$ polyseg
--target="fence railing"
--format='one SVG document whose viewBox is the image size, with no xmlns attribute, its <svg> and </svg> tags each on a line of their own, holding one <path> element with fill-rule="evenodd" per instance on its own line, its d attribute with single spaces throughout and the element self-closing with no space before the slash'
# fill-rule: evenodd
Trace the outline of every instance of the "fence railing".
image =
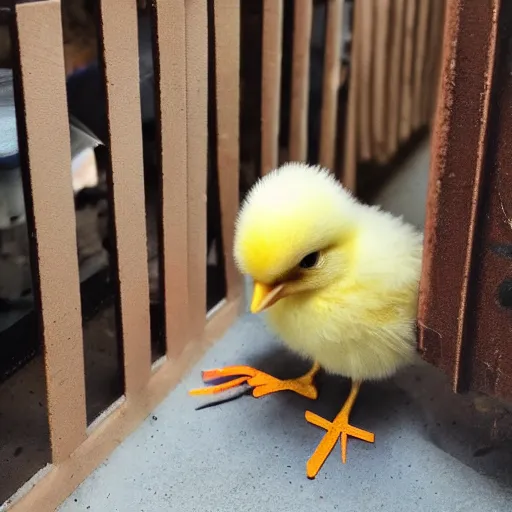
<svg viewBox="0 0 512 512">
<path fill-rule="evenodd" d="M 165 396 L 213 340 L 236 319 L 241 307 L 242 283 L 232 259 L 233 226 L 239 202 L 240 0 L 212 0 L 214 17 L 209 23 L 207 0 L 155 0 L 152 4 L 157 132 L 160 181 L 161 280 L 163 287 L 166 356 L 155 365 L 151 365 L 151 344 L 137 36 L 137 5 L 135 0 L 100 0 L 100 54 L 107 98 L 110 197 L 114 238 L 114 266 L 116 271 L 125 394 L 88 427 L 86 418 L 84 356 L 74 208 L 70 177 L 70 153 L 60 1 L 44 0 L 14 4 L 13 41 L 18 128 L 37 300 L 44 351 L 52 461 L 3 505 L 13 511 L 52 510 L 130 433 Z M 355 189 L 357 164 L 364 160 L 388 161 L 415 130 L 429 123 L 434 103 L 444 4 L 443 0 L 356 0 L 349 63 L 341 62 L 344 0 L 327 0 L 319 162 L 336 172 L 347 186 Z M 215 34 L 216 147 L 223 247 L 227 288 L 226 299 L 208 316 L 206 308 L 206 205 L 208 136 L 208 28 L 213 21 Z M 282 68 L 283 0 L 263 0 L 261 115 L 261 173 L 266 173 L 278 164 Z M 294 160 L 307 160 L 310 53 L 314 0 L 295 0 L 290 123 L 288 158 Z M 345 119 L 339 124 L 340 88 L 349 81 Z"/>
<path fill-rule="evenodd" d="M 208 66 L 207 57 L 207 3 L 202 0 L 171 0 L 154 2 L 157 113 L 160 145 L 162 252 L 167 356 L 152 371 L 151 358 L 149 300 L 137 41 L 137 6 L 133 0 L 101 1 L 101 53 L 106 87 L 110 160 L 109 174 L 118 283 L 125 396 L 88 427 L 86 420 L 84 362 L 74 206 L 70 177 L 70 154 L 60 2 L 51 0 L 15 5 L 14 42 L 19 72 L 15 73 L 19 137 L 27 195 L 28 225 L 33 234 L 32 243 L 46 375 L 52 462 L 4 505 L 13 510 L 53 510 L 155 406 L 178 381 L 194 359 L 235 319 L 239 311 L 241 286 L 230 256 L 231 231 L 238 206 L 238 162 L 239 4 L 232 0 L 215 0 L 215 23 L 222 28 L 216 37 L 219 151 L 221 209 L 227 264 L 227 298 L 209 319 L 206 314 L 206 193 Z"/>
<path fill-rule="evenodd" d="M 310 47 L 315 9 L 319 4 L 325 5 L 326 17 L 325 23 L 323 67 L 318 163 L 334 171 L 348 188 L 355 189 L 358 163 L 371 161 L 384 165 L 391 161 L 401 147 L 420 129 L 429 125 L 435 110 L 446 0 L 358 0 L 351 2 L 340 0 L 295 0 L 293 12 L 293 58 L 291 75 L 290 127 L 287 157 L 291 160 L 307 160 L 309 86 L 310 82 Z M 263 0 L 261 146 L 261 171 L 264 175 L 279 163 L 280 110 L 283 102 L 281 83 L 282 76 L 284 0 Z M 343 62 L 342 54 L 345 37 L 343 28 L 351 25 L 349 62 Z M 340 91 L 348 81 L 348 97 L 344 117 L 340 123 Z M 346 23 L 344 18 L 351 14 L 351 23 Z M 353 9 L 344 9 L 348 3 Z"/>
</svg>

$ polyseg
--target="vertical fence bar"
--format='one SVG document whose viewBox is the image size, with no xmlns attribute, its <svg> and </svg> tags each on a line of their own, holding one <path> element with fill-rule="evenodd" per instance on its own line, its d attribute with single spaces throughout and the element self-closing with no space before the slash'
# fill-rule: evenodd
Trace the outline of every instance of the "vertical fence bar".
<svg viewBox="0 0 512 512">
<path fill-rule="evenodd" d="M 427 78 L 430 91 L 428 99 L 425 106 L 425 116 L 426 122 L 430 122 L 435 110 L 440 82 L 441 66 L 441 51 L 443 46 L 444 28 L 446 4 L 446 0 L 432 0 L 433 5 L 432 22 L 432 40 L 430 48 L 432 65 L 429 68 L 429 74 Z"/>
<path fill-rule="evenodd" d="M 217 159 L 221 214 L 222 234 L 227 290 L 227 298 L 231 299 L 239 294 L 242 282 L 237 270 L 233 257 L 233 229 L 239 204 L 239 119 L 240 97 L 240 0 L 214 0 L 216 79 L 217 137 Z"/>
<path fill-rule="evenodd" d="M 404 56 L 402 64 L 402 102 L 400 118 L 399 133 L 401 142 L 406 141 L 410 135 L 411 131 L 413 92 L 413 59 L 415 28 L 416 6 L 418 0 L 406 0 L 404 43 Z"/>
<path fill-rule="evenodd" d="M 118 274 L 119 301 L 118 305 L 123 349 L 125 392 L 128 397 L 144 388 L 149 380 L 151 360 L 148 275 L 142 150 L 137 29 L 137 5 L 132 0 L 100 1 L 100 25 L 102 54 L 107 102 L 110 161 L 109 177 L 115 240 L 115 264 Z"/>
<path fill-rule="evenodd" d="M 399 123 L 402 100 L 402 85 L 401 78 L 403 47 L 404 20 L 405 2 L 411 0 L 393 0 L 391 32 L 391 47 L 389 77 L 388 102 L 389 100 L 387 144 L 389 154 L 394 155 L 398 149 L 399 137 Z"/>
<path fill-rule="evenodd" d="M 445 26 L 447 14 L 448 4 L 443 1 L 439 0 L 438 7 L 437 5 L 439 20 L 437 29 L 438 31 L 436 39 L 437 45 L 434 56 L 435 60 L 434 72 L 432 77 L 434 93 L 431 97 L 429 117 L 431 118 L 435 115 L 437 103 L 442 76 L 442 63 L 444 42 Z"/>
<path fill-rule="evenodd" d="M 436 0 L 429 0 L 428 5 L 429 3 L 428 10 L 429 8 L 427 32 L 426 59 L 423 76 L 424 81 L 420 109 L 421 124 L 428 124 L 428 119 L 427 112 L 428 106 L 432 92 L 432 84 L 431 80 L 434 67 L 434 49 L 436 46 Z"/>
<path fill-rule="evenodd" d="M 360 122 L 358 118 L 358 108 L 360 80 L 360 18 L 360 2 L 356 2 L 353 8 L 352 25 L 352 35 L 350 65 L 349 74 L 349 84 L 347 118 L 345 126 L 345 138 L 342 173 L 341 180 L 345 187 L 355 192 L 356 188 L 357 168 L 357 139 L 358 127 Z"/>
<path fill-rule="evenodd" d="M 262 68 L 262 88 L 261 165 L 261 175 L 266 174 L 278 165 L 279 147 L 280 103 L 281 73 L 283 21 L 283 0 L 263 0 L 263 45 Z"/>
<path fill-rule="evenodd" d="M 412 121 L 412 126 L 413 130 L 417 130 L 421 126 L 422 118 L 421 112 L 422 102 L 422 97 L 425 92 L 424 70 L 426 65 L 428 55 L 427 50 L 428 25 L 429 9 L 429 0 L 419 0 L 417 19 L 415 52 L 414 61 L 413 96 Z"/>
<path fill-rule="evenodd" d="M 292 75 L 291 110 L 289 148 L 289 161 L 307 161 L 308 121 L 309 89 L 310 55 L 310 50 L 313 12 L 313 0 L 295 0 L 294 11 L 293 50 Z"/>
<path fill-rule="evenodd" d="M 16 25 L 14 29 L 13 55 L 20 67 L 19 80 L 15 69 L 14 75 L 19 146 L 21 155 L 29 229 L 36 236 L 31 239 L 32 264 L 34 280 L 34 294 L 42 328 L 52 460 L 56 465 L 64 460 L 79 446 L 86 436 L 85 379 L 75 217 L 71 179 L 70 137 L 66 97 L 60 2 L 51 0 L 30 4 L 17 5 L 15 9 Z"/>
<path fill-rule="evenodd" d="M 442 63 L 444 43 L 445 24 L 447 23 L 447 14 L 448 4 L 444 2 L 440 1 L 440 5 L 438 6 L 439 12 L 439 21 L 437 41 L 437 46 L 435 54 L 436 64 L 432 79 L 433 79 L 435 93 L 431 97 L 431 106 L 430 117 L 434 116 L 436 111 L 438 98 L 442 77 Z"/>
<path fill-rule="evenodd" d="M 336 133 L 338 109 L 338 97 L 340 81 L 341 55 L 342 29 L 343 0 L 328 0 L 324 62 L 322 101 L 321 120 L 320 153 L 319 161 L 321 165 L 333 171 L 334 169 L 336 154 L 335 148 L 336 144 Z"/>
<path fill-rule="evenodd" d="M 164 293 L 166 345 L 167 357 L 176 358 L 183 348 L 188 336 L 188 270 L 187 165 L 186 44 L 185 21 L 185 0 L 157 0 L 152 4 L 156 97 L 157 132 L 160 162 L 161 182 L 161 207 L 160 230 L 163 253 L 160 265 Z"/>
<path fill-rule="evenodd" d="M 386 95 L 387 91 L 387 77 L 390 72 L 390 68 L 388 54 L 388 36 L 390 17 L 390 0 L 374 0 L 375 26 L 374 51 L 373 56 L 374 64 L 372 117 L 374 156 L 379 163 L 385 163 L 388 156 L 386 141 L 387 124 L 390 108 Z"/>
<path fill-rule="evenodd" d="M 371 99 L 372 83 L 372 42 L 374 35 L 374 31 L 373 0 L 357 0 L 356 5 L 360 4 L 360 22 L 358 23 L 359 37 L 358 42 L 360 50 L 358 62 L 359 70 L 358 105 L 359 131 L 358 135 L 359 139 L 358 151 L 360 160 L 370 160 L 372 157 L 371 114 L 372 98 Z"/>
<path fill-rule="evenodd" d="M 186 58 L 187 102 L 187 160 L 188 182 L 188 269 L 190 320 L 191 335 L 196 339 L 202 335 L 206 319 L 206 232 L 207 228 L 206 209 L 207 161 L 207 142 L 208 138 L 207 119 L 208 97 L 208 26 L 207 3 L 203 0 L 186 0 Z"/>
</svg>

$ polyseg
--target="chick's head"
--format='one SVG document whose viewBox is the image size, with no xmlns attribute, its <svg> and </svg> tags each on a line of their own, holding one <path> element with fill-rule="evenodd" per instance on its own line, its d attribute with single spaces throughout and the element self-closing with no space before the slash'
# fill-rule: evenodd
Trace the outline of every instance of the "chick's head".
<svg viewBox="0 0 512 512">
<path fill-rule="evenodd" d="M 255 285 L 251 311 L 258 312 L 291 295 L 311 293 L 347 276 L 354 256 L 354 237 L 356 226 L 358 205 L 354 199 L 327 170 L 299 163 L 288 163 L 268 174 L 257 182 L 249 192 L 239 212 L 235 229 L 234 254 L 239 270 L 253 278 Z"/>
</svg>

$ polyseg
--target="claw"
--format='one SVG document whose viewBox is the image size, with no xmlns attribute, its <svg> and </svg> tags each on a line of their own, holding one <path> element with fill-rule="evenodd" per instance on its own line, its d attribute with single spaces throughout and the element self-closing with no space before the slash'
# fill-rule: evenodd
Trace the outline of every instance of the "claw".
<svg viewBox="0 0 512 512">
<path fill-rule="evenodd" d="M 228 390 L 236 387 L 249 381 L 249 379 L 256 377 L 260 372 L 257 370 L 248 366 L 227 366 L 229 367 L 206 370 L 202 372 L 202 380 L 206 384 L 231 377 L 231 380 L 203 388 L 194 389 L 189 391 L 189 395 L 194 396 L 208 395 L 222 393 Z"/>
<path fill-rule="evenodd" d="M 207 382 L 221 378 L 228 377 L 238 377 L 242 376 L 253 377 L 262 372 L 248 366 L 227 366 L 229 367 L 206 370 L 202 372 L 202 376 L 203 382 L 207 383 Z"/>
<path fill-rule="evenodd" d="M 238 386 L 248 381 L 249 377 L 240 377 L 227 382 L 226 382 L 213 386 L 203 388 L 199 388 L 195 389 L 189 391 L 189 395 L 194 396 L 206 395 L 213 394 L 221 393 Z"/>
<path fill-rule="evenodd" d="M 333 423 L 315 414 L 310 411 L 306 411 L 305 416 L 306 421 L 314 425 L 329 431 Z"/>
</svg>

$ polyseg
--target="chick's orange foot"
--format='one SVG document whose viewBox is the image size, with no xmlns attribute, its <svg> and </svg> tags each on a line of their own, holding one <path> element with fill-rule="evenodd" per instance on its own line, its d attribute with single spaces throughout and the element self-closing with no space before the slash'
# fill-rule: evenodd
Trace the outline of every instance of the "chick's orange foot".
<svg viewBox="0 0 512 512">
<path fill-rule="evenodd" d="M 309 411 L 306 412 L 305 416 L 307 421 L 327 431 L 317 448 L 306 464 L 306 473 L 309 478 L 315 478 L 339 439 L 341 442 L 341 454 L 342 462 L 346 463 L 347 441 L 349 436 L 354 437 L 372 443 L 374 442 L 374 434 L 370 432 L 354 427 L 349 424 L 349 416 L 354 403 L 360 388 L 360 382 L 354 382 L 350 394 L 342 409 L 335 419 L 331 422 Z"/>
<path fill-rule="evenodd" d="M 234 379 L 213 386 L 192 390 L 188 393 L 192 395 L 202 395 L 220 393 L 245 383 L 253 388 L 252 395 L 257 398 L 281 391 L 291 391 L 310 399 L 316 399 L 318 395 L 317 389 L 314 384 L 314 378 L 320 368 L 316 362 L 311 369 L 304 375 L 295 379 L 280 380 L 262 371 L 246 366 L 232 366 L 224 368 L 204 371 L 202 376 L 205 383 L 225 378 L 232 377 Z"/>
<path fill-rule="evenodd" d="M 294 379 L 281 380 L 263 372 L 259 372 L 247 382 L 253 389 L 253 396 L 257 398 L 281 391 L 292 391 L 307 398 L 315 400 L 318 396 L 318 392 L 314 383 L 314 378 L 319 370 L 319 366 L 316 362 L 313 367 L 308 372 L 302 376 Z"/>
</svg>

